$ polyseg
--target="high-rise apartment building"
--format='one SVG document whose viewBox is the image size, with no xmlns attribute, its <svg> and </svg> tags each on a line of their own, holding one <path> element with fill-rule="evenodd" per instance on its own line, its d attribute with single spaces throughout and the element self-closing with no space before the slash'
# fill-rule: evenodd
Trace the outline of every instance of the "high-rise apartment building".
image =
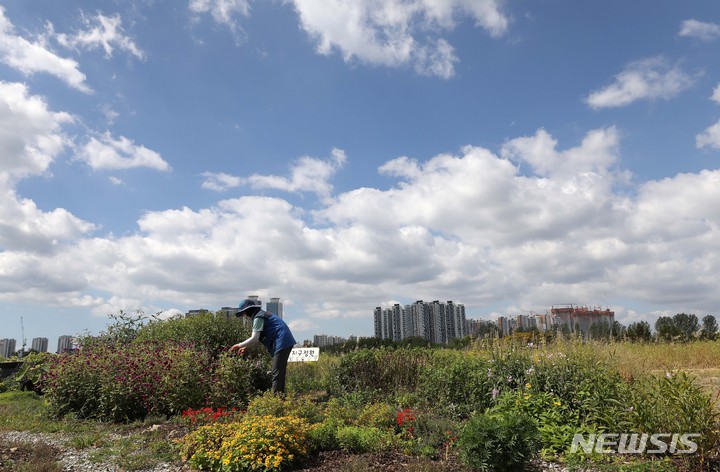
<svg viewBox="0 0 720 472">
<path fill-rule="evenodd" d="M 63 335 L 58 338 L 57 353 L 61 354 L 73 349 L 72 337 L 68 335 Z"/>
<path fill-rule="evenodd" d="M 31 348 L 33 351 L 40 352 L 47 352 L 48 348 L 48 338 L 42 337 L 36 337 L 38 338 L 33 338 L 31 344 Z"/>
<path fill-rule="evenodd" d="M 411 337 L 420 337 L 434 343 L 448 344 L 452 339 L 463 337 L 467 335 L 465 308 L 462 304 L 457 305 L 450 301 L 443 303 L 438 301 L 428 302 L 419 300 L 402 308 L 398 303 L 387 309 L 379 307 L 374 308 L 374 315 L 375 337 L 397 341 Z"/>
<path fill-rule="evenodd" d="M 266 303 L 266 311 L 270 312 L 275 314 L 282 319 L 283 317 L 283 305 L 279 298 L 270 298 L 270 301 Z"/>
<path fill-rule="evenodd" d="M 0 339 L 0 357 L 9 358 L 16 354 L 16 339 L 6 339 Z"/>
</svg>

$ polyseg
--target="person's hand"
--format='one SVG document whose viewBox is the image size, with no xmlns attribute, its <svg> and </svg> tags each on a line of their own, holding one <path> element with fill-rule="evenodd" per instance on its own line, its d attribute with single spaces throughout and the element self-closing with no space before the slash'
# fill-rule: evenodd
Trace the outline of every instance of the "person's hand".
<svg viewBox="0 0 720 472">
<path fill-rule="evenodd" d="M 238 344 L 234 344 L 236 345 L 231 346 L 229 350 L 231 353 L 236 351 L 238 355 L 244 355 L 246 348 L 244 347 L 240 347 L 240 345 Z"/>
</svg>

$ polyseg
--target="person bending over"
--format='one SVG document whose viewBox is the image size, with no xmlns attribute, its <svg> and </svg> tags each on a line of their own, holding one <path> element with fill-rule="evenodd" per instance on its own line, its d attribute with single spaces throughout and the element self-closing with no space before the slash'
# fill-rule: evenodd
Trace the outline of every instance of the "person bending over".
<svg viewBox="0 0 720 472">
<path fill-rule="evenodd" d="M 284 392 L 287 366 L 289 355 L 296 342 L 287 324 L 275 314 L 262 310 L 258 302 L 246 298 L 240 305 L 236 316 L 246 316 L 252 318 L 253 322 L 252 329 L 252 335 L 247 339 L 230 347 L 229 351 L 242 355 L 248 347 L 262 342 L 272 357 L 272 391 L 279 393 Z"/>
</svg>

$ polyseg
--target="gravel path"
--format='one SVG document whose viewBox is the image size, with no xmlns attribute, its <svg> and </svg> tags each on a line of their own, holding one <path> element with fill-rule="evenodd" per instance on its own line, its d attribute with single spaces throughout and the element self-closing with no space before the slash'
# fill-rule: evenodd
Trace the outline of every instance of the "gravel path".
<svg viewBox="0 0 720 472">
<path fill-rule="evenodd" d="M 53 446 L 60 450 L 60 454 L 59 461 L 64 472 L 122 472 L 122 469 L 112 464 L 94 462 L 89 459 L 89 452 L 84 450 L 79 450 L 69 446 L 68 443 L 73 436 L 61 433 L 56 434 L 34 433 L 19 431 L 0 431 L 0 439 L 13 443 L 28 443 L 32 444 L 43 443 Z M 171 472 L 190 471 L 191 469 L 183 467 L 179 469 L 177 464 L 161 463 L 150 469 L 146 469 L 138 472 Z"/>
</svg>

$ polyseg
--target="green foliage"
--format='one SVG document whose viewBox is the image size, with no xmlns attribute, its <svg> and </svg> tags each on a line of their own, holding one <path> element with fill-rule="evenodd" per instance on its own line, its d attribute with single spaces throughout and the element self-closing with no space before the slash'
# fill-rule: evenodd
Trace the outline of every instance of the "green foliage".
<svg viewBox="0 0 720 472">
<path fill-rule="evenodd" d="M 314 402 L 307 396 L 295 395 L 291 394 L 285 395 L 279 395 L 267 390 L 262 394 L 255 396 L 249 403 L 247 407 L 247 415 L 252 416 L 293 416 L 302 418 L 311 423 L 316 423 L 322 421 L 324 415 L 322 406 Z"/>
<path fill-rule="evenodd" d="M 629 324 L 626 330 L 626 339 L 633 341 L 647 342 L 652 339 L 652 335 L 650 326 L 648 322 L 644 321 L 634 322 Z"/>
<path fill-rule="evenodd" d="M 230 346 L 249 337 L 250 333 L 250 328 L 242 323 L 241 319 L 234 317 L 230 318 L 221 313 L 204 312 L 193 316 L 179 316 L 165 320 L 155 319 L 139 328 L 136 337 L 136 342 L 182 342 L 192 344 L 204 350 L 214 357 L 226 352 Z"/>
<path fill-rule="evenodd" d="M 561 455 L 568 450 L 572 442 L 573 434 L 584 432 L 588 427 L 583 424 L 583 420 L 578 411 L 573 409 L 556 395 L 548 392 L 533 392 L 532 387 L 529 383 L 528 388 L 505 392 L 497 400 L 497 404 L 493 407 L 492 412 L 501 412 L 508 415 L 517 414 L 525 415 L 535 420 L 538 428 L 540 453 L 544 458 L 553 458 Z"/>
<path fill-rule="evenodd" d="M 678 313 L 672 317 L 659 317 L 655 324 L 655 328 L 658 338 L 667 341 L 676 341 L 687 342 L 693 340 L 700 327 L 697 316 L 693 314 Z"/>
<path fill-rule="evenodd" d="M 404 445 L 413 453 L 435 459 L 439 458 L 447 460 L 449 454 L 454 448 L 459 435 L 460 423 L 454 419 L 438 415 L 435 411 L 413 411 L 413 419 L 411 423 L 411 429 L 403 424 L 403 429 L 411 433 L 410 441 L 406 441 Z"/>
<path fill-rule="evenodd" d="M 700 339 L 713 341 L 717 339 L 718 335 L 718 326 L 717 321 L 715 317 L 711 315 L 707 315 L 702 319 L 702 323 L 699 335 Z"/>
<path fill-rule="evenodd" d="M 361 453 L 379 451 L 387 448 L 396 442 L 393 434 L 389 431 L 371 426 L 363 426 L 350 425 L 339 427 L 336 432 L 337 443 L 340 448 L 346 451 L 357 453 Z"/>
<path fill-rule="evenodd" d="M 668 372 L 662 377 L 647 376 L 634 383 L 629 407 L 632 426 L 636 431 L 648 433 L 666 433 L 693 434 L 698 433 L 703 436 L 694 439 L 698 446 L 698 453 L 703 457 L 709 453 L 720 438 L 718 428 L 720 415 L 711 397 L 704 392 L 694 379 L 683 372 L 677 373 Z"/>
<path fill-rule="evenodd" d="M 269 389 L 271 385 L 271 378 L 268 372 L 270 368 L 270 358 L 266 356 L 258 359 L 250 359 L 225 353 L 221 353 L 214 363 L 214 369 L 211 381 L 209 385 L 210 389 L 208 404 L 215 407 L 243 407 L 247 405 L 250 399 L 261 391 Z"/>
<path fill-rule="evenodd" d="M 41 391 L 40 385 L 42 376 L 48 371 L 48 364 L 54 355 L 49 353 L 37 353 L 33 352 L 23 359 L 23 365 L 15 376 L 14 382 L 22 389 L 29 390 Z"/>
<path fill-rule="evenodd" d="M 339 362 L 339 357 L 328 355 L 324 351 L 318 361 L 308 362 L 294 362 L 288 364 L 286 382 L 286 391 L 296 393 L 310 393 L 326 391 L 332 379 L 331 372 Z"/>
<path fill-rule="evenodd" d="M 534 421 L 526 415 L 514 413 L 499 413 L 497 414 L 481 414 L 473 416 L 466 424 L 459 438 L 458 445 L 461 459 L 466 463 L 476 469 L 483 471 L 521 471 L 532 458 L 538 449 L 538 431 Z"/>
<path fill-rule="evenodd" d="M 624 425 L 620 423 L 624 418 L 624 405 L 629 394 L 628 386 L 617 371 L 597 357 L 592 350 L 584 346 L 576 346 L 567 349 L 567 353 L 559 352 L 539 353 L 533 356 L 533 364 L 526 372 L 526 383 L 532 386 L 531 391 L 549 393 L 558 398 L 562 405 L 566 406 L 575 418 L 581 419 L 585 423 L 592 424 L 601 430 L 608 427 L 617 428 Z"/>
<path fill-rule="evenodd" d="M 219 423 L 203 426 L 181 439 L 181 454 L 193 467 L 204 470 L 229 472 L 240 471 L 279 471 L 291 464 L 296 458 L 307 454 L 307 435 L 310 427 L 304 419 L 290 416 L 277 417 L 273 416 L 247 416 L 235 423 Z"/>
<path fill-rule="evenodd" d="M 420 369 L 429 361 L 431 351 L 423 349 L 392 349 L 381 348 L 370 350 L 359 350 L 343 356 L 338 365 L 333 368 L 330 374 L 332 381 L 329 386 L 330 393 L 339 396 L 345 393 L 360 392 L 370 392 L 382 397 L 416 389 Z"/>
<path fill-rule="evenodd" d="M 459 418 L 467 418 L 475 411 L 483 411 L 491 404 L 494 379 L 491 374 L 490 363 L 476 356 L 468 356 L 448 351 L 444 352 L 439 351 L 434 357 L 432 362 L 421 371 L 417 393 L 426 408 L 434 408 L 439 414 Z"/>
</svg>

